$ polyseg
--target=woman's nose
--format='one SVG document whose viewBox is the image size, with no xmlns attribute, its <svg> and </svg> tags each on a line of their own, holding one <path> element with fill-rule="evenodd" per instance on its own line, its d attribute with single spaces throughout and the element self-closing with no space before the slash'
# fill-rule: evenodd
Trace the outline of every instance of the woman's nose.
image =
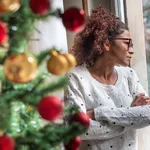
<svg viewBox="0 0 150 150">
<path fill-rule="evenodd" d="M 129 52 L 130 54 L 134 54 L 134 52 L 133 47 L 129 47 L 128 53 Z"/>
</svg>

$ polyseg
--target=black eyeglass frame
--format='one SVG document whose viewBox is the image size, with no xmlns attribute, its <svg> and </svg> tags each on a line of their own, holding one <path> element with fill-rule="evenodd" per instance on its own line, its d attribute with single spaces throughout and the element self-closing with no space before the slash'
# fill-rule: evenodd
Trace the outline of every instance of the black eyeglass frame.
<svg viewBox="0 0 150 150">
<path fill-rule="evenodd" d="M 108 38 L 111 40 L 128 40 L 129 41 L 128 46 L 128 50 L 127 50 L 128 52 L 130 47 L 133 48 L 133 46 L 132 39 L 130 38 Z"/>
</svg>

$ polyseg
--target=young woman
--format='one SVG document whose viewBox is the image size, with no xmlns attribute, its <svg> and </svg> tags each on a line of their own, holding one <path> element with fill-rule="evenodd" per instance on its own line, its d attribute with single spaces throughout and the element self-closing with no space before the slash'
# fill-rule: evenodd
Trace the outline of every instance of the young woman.
<svg viewBox="0 0 150 150">
<path fill-rule="evenodd" d="M 134 53 L 133 48 L 132 39 L 128 29 L 125 24 L 120 21 L 116 16 L 106 11 L 103 7 L 100 6 L 93 11 L 87 22 L 83 31 L 77 35 L 74 46 L 71 51 L 76 56 L 77 62 L 77 67 L 72 72 L 68 73 L 69 83 L 65 99 L 71 104 L 77 105 L 81 111 L 87 113 L 90 118 L 90 127 L 87 133 L 82 136 L 83 143 L 81 147 L 82 150 L 137 150 L 136 129 L 150 125 L 150 98 L 148 97 L 140 83 L 138 78 L 134 70 L 128 67 L 133 53 Z"/>
</svg>

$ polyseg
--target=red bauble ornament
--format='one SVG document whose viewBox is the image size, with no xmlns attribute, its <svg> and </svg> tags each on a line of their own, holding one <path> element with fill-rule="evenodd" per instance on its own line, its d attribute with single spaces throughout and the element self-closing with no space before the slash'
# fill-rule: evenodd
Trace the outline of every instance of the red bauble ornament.
<svg viewBox="0 0 150 150">
<path fill-rule="evenodd" d="M 84 11 L 77 8 L 71 8 L 67 9 L 64 13 L 63 15 L 62 13 L 62 20 L 64 25 L 68 30 L 73 31 L 79 31 L 83 26 L 85 22 Z"/>
<path fill-rule="evenodd" d="M 45 120 L 53 121 L 58 118 L 62 115 L 63 109 L 62 103 L 57 97 L 53 96 L 48 96 L 46 97 L 45 97 L 39 102 L 38 106 L 38 110 L 42 118 L 47 119 Z"/>
<path fill-rule="evenodd" d="M 7 35 L 8 31 L 7 26 L 4 22 L 0 21 L 0 44 L 4 44 L 8 39 L 8 33 Z"/>
<path fill-rule="evenodd" d="M 80 136 L 78 136 L 76 137 L 70 141 L 67 145 L 65 145 L 66 150 L 78 150 L 80 146 L 81 142 L 81 140 Z"/>
<path fill-rule="evenodd" d="M 76 114 L 71 118 L 71 120 L 79 123 L 85 127 L 88 128 L 90 126 L 90 122 L 89 118 L 85 113 L 81 112 L 80 112 Z"/>
<path fill-rule="evenodd" d="M 43 15 L 47 15 L 50 10 L 50 0 L 30 0 L 30 7 L 31 9 L 34 13 L 42 16 Z"/>
<path fill-rule="evenodd" d="M 6 135 L 4 135 L 0 137 L 0 150 L 15 150 L 15 144 L 14 140 L 10 137 Z"/>
</svg>

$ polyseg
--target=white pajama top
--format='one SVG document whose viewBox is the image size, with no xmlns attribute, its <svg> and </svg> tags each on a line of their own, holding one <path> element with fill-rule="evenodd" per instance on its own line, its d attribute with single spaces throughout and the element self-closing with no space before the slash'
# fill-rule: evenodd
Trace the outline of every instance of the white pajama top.
<svg viewBox="0 0 150 150">
<path fill-rule="evenodd" d="M 144 92 L 147 95 L 144 90 L 140 83 L 138 78 L 134 70 L 128 67 L 114 67 L 117 72 L 118 76 L 117 82 L 113 85 L 109 85 L 103 84 L 93 78 L 88 70 L 85 66 L 77 66 L 72 72 L 68 73 L 69 82 L 66 95 L 65 93 L 65 100 L 70 104 L 74 104 L 78 106 L 82 112 L 86 113 L 86 111 L 90 109 L 94 109 L 94 112 L 96 120 L 90 120 L 90 126 L 87 132 L 82 137 L 82 145 L 80 150 L 137 150 L 137 140 L 136 129 L 145 127 L 150 124 L 150 106 L 143 106 L 131 107 L 131 104 L 137 95 Z"/>
</svg>

